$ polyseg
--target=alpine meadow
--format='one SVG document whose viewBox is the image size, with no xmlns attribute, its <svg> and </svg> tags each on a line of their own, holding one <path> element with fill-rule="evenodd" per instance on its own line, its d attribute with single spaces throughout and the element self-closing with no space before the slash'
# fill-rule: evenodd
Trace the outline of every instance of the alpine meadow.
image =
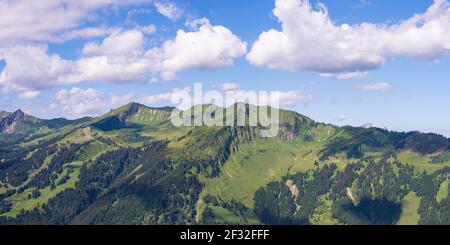
<svg viewBox="0 0 450 245">
<path fill-rule="evenodd" d="M 377 128 L 341 127 L 316 122 L 295 112 L 280 110 L 280 133 L 274 138 L 260 138 L 259 127 L 174 127 L 170 121 L 171 107 L 152 108 L 136 103 L 131 103 L 96 118 L 42 120 L 20 112 L 3 112 L 1 142 L 1 224 L 450 224 L 450 210 L 449 184 L 450 168 L 450 140 L 440 135 L 415 132 L 399 133 Z"/>
<path fill-rule="evenodd" d="M 272 240 L 285 225 L 289 227 L 316 228 L 301 225 L 370 225 L 412 225 L 450 225 L 450 0 L 391 1 L 385 0 L 199 0 L 0 0 L 0 230 L 10 225 L 115 225 L 186 225 L 185 239 L 215 242 L 226 236 L 209 225 L 228 225 L 239 228 L 229 236 L 242 234 L 239 227 L 264 227 L 248 231 L 249 240 Z M 181 232 L 161 233 L 155 228 L 156 235 L 179 238 Z M 305 232 L 298 231 L 291 234 L 301 240 Z M 123 239 L 127 237 L 118 231 L 115 235 Z M 84 233 L 77 233 L 76 237 L 85 238 Z M 403 234 L 418 235 L 413 230 Z"/>
</svg>

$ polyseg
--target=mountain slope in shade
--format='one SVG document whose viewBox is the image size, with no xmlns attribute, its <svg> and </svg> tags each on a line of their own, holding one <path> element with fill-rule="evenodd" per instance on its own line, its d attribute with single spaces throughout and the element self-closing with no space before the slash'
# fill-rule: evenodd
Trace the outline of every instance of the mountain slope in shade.
<svg viewBox="0 0 450 245">
<path fill-rule="evenodd" d="M 260 138 L 261 126 L 223 127 L 175 127 L 169 122 L 173 107 L 152 108 L 136 103 L 130 103 L 99 117 L 71 121 L 63 119 L 41 120 L 20 112 L 2 114 L 6 126 L 15 129 L 0 134 L 12 138 L 19 134 L 23 136 L 12 143 L 0 143 L 0 224 L 218 224 L 222 223 L 243 224 L 418 224 L 450 224 L 450 199 L 448 194 L 450 171 L 450 139 L 434 134 L 392 132 L 380 128 L 340 127 L 316 122 L 309 118 L 292 111 L 280 110 L 280 131 L 275 138 Z M 242 104 L 235 104 L 246 108 L 248 117 L 251 107 L 261 110 L 266 108 Z M 204 104 L 200 111 L 204 112 L 209 106 Z"/>
</svg>

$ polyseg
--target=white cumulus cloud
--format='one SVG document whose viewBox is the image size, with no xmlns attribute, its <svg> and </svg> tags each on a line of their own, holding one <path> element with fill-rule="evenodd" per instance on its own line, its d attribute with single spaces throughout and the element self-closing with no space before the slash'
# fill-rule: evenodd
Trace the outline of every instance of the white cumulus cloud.
<svg viewBox="0 0 450 245">
<path fill-rule="evenodd" d="M 391 84 L 383 82 L 379 82 L 381 83 L 371 83 L 355 84 L 355 88 L 356 87 L 361 90 L 370 91 L 389 91 L 393 89 L 393 87 Z"/>
<path fill-rule="evenodd" d="M 157 26 L 152 24 L 144 26 L 140 26 L 139 29 L 145 34 L 153 34 L 157 32 Z"/>
<path fill-rule="evenodd" d="M 24 91 L 45 89 L 49 87 L 66 83 L 65 76 L 73 72 L 73 63 L 70 61 L 62 59 L 58 54 L 49 54 L 46 46 L 15 46 L 14 47 L 4 48 L 0 48 L 0 58 L 4 59 L 6 64 L 3 70 L 0 74 L 0 84 L 4 91 Z"/>
<path fill-rule="evenodd" d="M 159 0 L 154 3 L 154 4 L 158 12 L 164 16 L 170 19 L 174 20 L 178 19 L 182 16 L 183 12 L 177 5 L 169 1 L 165 0 Z"/>
<path fill-rule="evenodd" d="M 314 99 L 313 93 L 301 90 L 277 91 L 266 93 L 261 94 L 256 91 L 246 90 L 236 90 L 234 91 L 226 91 L 225 95 L 227 96 L 227 102 L 226 106 L 229 106 L 234 103 L 238 102 L 247 103 L 251 104 L 264 106 L 268 105 L 273 106 L 277 106 L 271 102 L 278 101 L 279 107 L 294 107 L 300 104 L 304 104 L 309 102 Z M 252 94 L 256 95 L 258 97 L 251 97 Z"/>
<path fill-rule="evenodd" d="M 66 84 L 74 84 L 82 82 L 137 83 L 153 82 L 160 77 L 166 80 L 174 80 L 178 72 L 189 70 L 209 70 L 233 65 L 235 59 L 245 54 L 247 48 L 246 43 L 242 41 L 224 26 L 212 26 L 206 18 L 195 30 L 189 31 L 179 30 L 175 39 L 166 41 L 161 47 L 145 48 L 145 40 L 144 31 L 138 28 L 129 30 L 116 30 L 99 42 L 89 42 L 84 45 L 81 57 L 73 60 L 62 59 L 58 54 L 50 54 L 47 46 L 19 45 L 8 47 L 0 48 L 0 57 L 6 64 L 0 75 L 0 85 L 3 91 L 35 91 Z"/>
<path fill-rule="evenodd" d="M 141 31 L 135 30 L 130 30 L 128 31 L 120 32 L 116 32 L 112 34 L 106 38 L 100 43 L 91 42 L 86 44 L 83 49 L 83 54 L 90 55 L 128 55 L 132 54 L 143 51 L 144 37 Z"/>
<path fill-rule="evenodd" d="M 60 89 L 55 95 L 56 102 L 49 105 L 49 110 L 61 110 L 57 114 L 62 114 L 68 118 L 78 118 L 84 116 L 97 116 L 105 113 L 112 109 L 132 101 L 135 96 L 131 93 L 123 95 L 117 95 L 104 92 L 105 91 L 90 88 L 84 89 L 77 87 L 73 87 L 70 89 Z"/>
<path fill-rule="evenodd" d="M 279 95 L 280 104 L 281 106 L 292 107 L 302 103 L 306 103 L 311 101 L 314 99 L 314 95 L 310 92 L 308 92 L 301 90 L 292 90 L 290 91 L 284 92 L 280 92 Z"/>
<path fill-rule="evenodd" d="M 91 42 L 86 44 L 83 49 L 84 58 L 82 57 L 75 62 L 77 70 L 72 79 L 76 81 L 97 81 L 118 83 L 143 82 L 147 82 L 151 79 L 149 73 L 154 69 L 159 66 L 159 60 L 155 60 L 150 54 L 152 53 L 144 50 L 144 36 L 142 32 L 137 30 L 129 30 L 116 32 L 107 37 L 100 43 Z"/>
<path fill-rule="evenodd" d="M 174 40 L 170 40 L 165 42 L 162 49 L 162 54 L 161 71 L 163 78 L 170 80 L 175 78 L 177 72 L 187 70 L 206 70 L 229 66 L 233 65 L 235 59 L 244 55 L 247 51 L 247 43 L 241 40 L 227 28 L 219 25 L 215 26 L 211 25 L 207 19 L 202 19 L 202 23 L 198 23 L 197 29 L 191 32 L 187 32 L 183 30 L 178 30 L 177 34 Z"/>
<path fill-rule="evenodd" d="M 104 91 L 103 90 L 88 88 L 89 89 L 84 89 L 77 87 L 73 87 L 69 89 L 62 89 L 56 92 L 54 97 L 55 101 L 48 106 L 48 109 L 58 115 L 62 115 L 68 118 L 77 118 L 85 116 L 98 116 L 123 105 L 130 102 L 137 102 L 151 106 L 160 103 L 171 104 L 173 96 L 180 94 L 191 94 L 191 87 L 180 88 L 176 88 L 170 91 L 150 95 L 145 93 L 139 94 L 129 93 L 121 95 Z"/>
<path fill-rule="evenodd" d="M 192 87 L 186 87 L 184 88 L 176 88 L 171 91 L 161 93 L 157 94 L 144 96 L 140 101 L 144 104 L 149 105 L 153 105 L 161 102 L 170 103 L 172 102 L 172 98 L 178 94 L 190 94 L 192 89 L 190 88 Z"/>
<path fill-rule="evenodd" d="M 281 30 L 272 29 L 262 33 L 247 55 L 247 60 L 253 65 L 292 71 L 316 71 L 328 75 L 335 75 L 342 79 L 365 76 L 368 71 L 376 69 L 383 65 L 390 58 L 396 56 L 404 56 L 418 59 L 433 60 L 450 52 L 450 3 L 446 0 L 435 0 L 425 13 L 415 15 L 407 19 L 391 25 L 383 24 L 363 23 L 351 25 L 347 24 L 337 24 L 331 20 L 326 7 L 320 3 L 315 7 L 307 0 L 276 0 L 273 14 L 281 24 Z"/>
<path fill-rule="evenodd" d="M 161 63 L 161 52 L 159 48 L 154 48 L 147 50 L 143 49 L 145 40 L 142 32 L 138 30 L 128 30 L 114 33 L 106 38 L 100 43 L 87 43 L 83 49 L 85 56 L 76 61 L 78 72 L 78 76 L 74 78 L 79 81 L 98 81 L 118 83 L 136 83 L 149 82 L 153 80 L 154 74 L 160 71 Z"/>
<path fill-rule="evenodd" d="M 47 46 L 16 46 L 5 48 L 0 48 L 0 59 L 4 59 L 5 63 L 5 67 L 0 74 L 0 85 L 3 91 L 32 91 L 45 89 L 59 85 L 70 84 L 74 84 L 85 81 L 96 81 L 117 83 L 144 82 L 149 81 L 151 76 L 151 72 L 160 67 L 159 55 L 155 57 L 152 50 L 145 51 L 143 47 L 144 40 L 143 35 L 140 31 L 131 30 L 129 31 L 115 32 L 106 38 L 100 43 L 87 43 L 83 49 L 83 56 L 75 60 L 67 60 L 62 58 L 57 54 L 49 54 Z"/>
<path fill-rule="evenodd" d="M 39 97 L 40 92 L 38 91 L 24 91 L 26 92 L 19 93 L 19 98 L 24 99 L 32 99 L 37 97 L 38 95 Z"/>
<path fill-rule="evenodd" d="M 103 93 L 97 90 L 93 89 L 88 89 L 84 90 L 78 87 L 74 87 L 70 90 L 62 89 L 56 93 L 56 99 L 59 105 L 58 108 L 62 108 L 63 111 L 68 118 L 76 118 L 82 116 L 95 116 L 103 112 L 106 112 L 109 105 L 106 102 L 103 97 Z"/>
<path fill-rule="evenodd" d="M 126 5 L 134 5 L 153 2 L 150 0 L 59 0 L 41 1 L 19 0 L 0 0 L 0 14 L 2 17 L 0 23 L 0 41 L 4 44 L 6 43 L 15 44 L 26 41 L 59 41 L 72 38 L 91 36 L 101 36 L 106 34 L 104 30 L 98 29 L 86 29 L 81 26 L 93 20 L 96 18 L 96 11 L 103 9 L 109 9 Z M 67 35 L 64 39 L 60 35 Z"/>
</svg>

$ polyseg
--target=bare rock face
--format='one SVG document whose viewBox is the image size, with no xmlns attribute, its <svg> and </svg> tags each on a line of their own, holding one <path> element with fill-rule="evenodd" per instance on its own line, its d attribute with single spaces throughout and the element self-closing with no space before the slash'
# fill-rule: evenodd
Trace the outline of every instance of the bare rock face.
<svg viewBox="0 0 450 245">
<path fill-rule="evenodd" d="M 25 120 L 26 114 L 20 109 L 2 118 L 0 124 L 0 132 L 10 133 L 14 133 L 15 131 L 16 126 L 18 122 Z"/>
</svg>

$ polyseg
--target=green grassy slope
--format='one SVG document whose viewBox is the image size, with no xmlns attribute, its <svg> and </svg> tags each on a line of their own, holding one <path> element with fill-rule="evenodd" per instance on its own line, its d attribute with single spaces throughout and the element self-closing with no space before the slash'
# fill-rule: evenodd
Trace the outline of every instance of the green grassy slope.
<svg viewBox="0 0 450 245">
<path fill-rule="evenodd" d="M 362 181 L 372 181 L 359 176 L 365 171 L 385 175 L 379 179 L 380 185 L 375 184 L 371 198 L 379 197 L 386 189 L 384 196 L 394 196 L 401 207 L 398 224 L 415 224 L 427 221 L 432 215 L 419 210 L 420 202 L 435 210 L 434 201 L 444 206 L 448 197 L 448 180 L 443 179 L 443 171 L 450 166 L 448 139 L 435 135 L 415 133 L 398 133 L 375 128 L 368 129 L 336 126 L 318 123 L 297 113 L 284 110 L 280 110 L 280 132 L 275 138 L 260 138 L 261 127 L 174 127 L 169 120 L 173 108 L 151 108 L 131 102 L 100 117 L 69 121 L 61 119 L 47 120 L 45 125 L 17 140 L 17 144 L 8 144 L 0 139 L 0 217 L 17 217 L 16 221 L 27 220 L 30 215 L 46 212 L 47 205 L 60 209 L 74 195 L 86 195 L 90 207 L 77 206 L 81 211 L 66 219 L 77 223 L 102 221 L 108 220 L 113 223 L 179 223 L 182 218 L 191 223 L 224 223 L 253 224 L 263 222 L 255 204 L 255 193 L 266 188 L 268 195 L 269 191 L 280 191 L 288 201 L 290 195 L 305 195 L 312 199 L 289 202 L 279 201 L 287 215 L 291 211 L 298 215 L 308 208 L 307 222 L 314 224 L 341 224 L 356 220 L 349 213 L 339 208 L 349 202 L 363 202 L 367 192 Z M 400 175 L 413 183 L 420 183 L 428 191 L 422 191 L 416 186 L 402 186 L 407 193 L 394 193 L 383 183 L 400 181 Z M 324 193 L 315 193 L 307 186 L 327 184 L 327 178 L 341 185 L 339 194 L 333 192 L 333 185 Z M 348 167 L 361 162 L 363 169 L 354 172 L 357 177 L 351 181 L 347 179 Z M 383 160 L 387 153 L 393 156 L 386 161 L 393 169 L 380 171 L 377 163 Z M 319 172 L 335 165 L 332 176 L 321 179 Z M 282 183 L 279 190 L 272 190 L 268 187 L 274 183 Z M 402 173 L 412 165 L 414 174 Z M 308 205 L 292 211 L 304 201 Z M 199 111 L 203 112 L 210 106 L 204 105 Z M 446 212 L 439 209 L 438 216 Z M 165 146 L 152 148 L 156 144 Z M 286 188 L 289 179 L 292 183 Z M 184 191 L 177 192 L 175 187 Z"/>
<path fill-rule="evenodd" d="M 398 222 L 399 225 L 417 225 L 421 216 L 418 214 L 418 210 L 420 203 L 420 199 L 414 192 L 410 192 L 404 199 L 402 205 L 403 203 L 403 211 L 401 215 L 400 219 Z"/>
</svg>

